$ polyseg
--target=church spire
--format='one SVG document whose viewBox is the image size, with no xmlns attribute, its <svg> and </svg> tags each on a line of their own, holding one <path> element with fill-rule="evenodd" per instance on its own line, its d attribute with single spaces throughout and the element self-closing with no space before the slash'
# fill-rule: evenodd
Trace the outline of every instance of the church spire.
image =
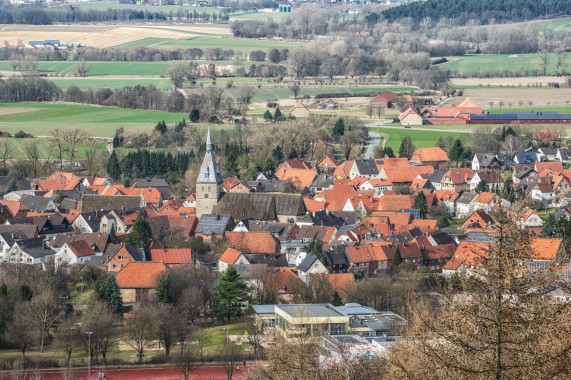
<svg viewBox="0 0 571 380">
<path fill-rule="evenodd" d="M 197 180 L 197 183 L 214 183 L 218 184 L 222 183 L 222 178 L 217 164 L 215 159 L 214 150 L 210 129 L 209 127 L 208 131 L 206 145 L 206 152 L 200 170 Z"/>
</svg>

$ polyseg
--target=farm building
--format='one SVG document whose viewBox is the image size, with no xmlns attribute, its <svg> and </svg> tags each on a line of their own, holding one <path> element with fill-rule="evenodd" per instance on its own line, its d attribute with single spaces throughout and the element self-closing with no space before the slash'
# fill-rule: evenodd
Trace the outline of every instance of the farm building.
<svg viewBox="0 0 571 380">
<path fill-rule="evenodd" d="M 392 102 L 397 98 L 395 94 L 393 92 L 387 91 L 389 92 L 385 92 L 381 93 L 371 100 L 370 101 L 370 106 L 373 108 L 391 108 L 392 106 Z"/>
<path fill-rule="evenodd" d="M 305 106 L 301 103 L 297 103 L 290 111 L 290 116 L 296 117 L 299 118 L 304 117 L 308 117 L 309 115 L 309 111 L 306 106 Z"/>
<path fill-rule="evenodd" d="M 399 114 L 400 123 L 403 125 L 421 125 L 423 124 L 423 120 L 422 116 L 421 116 L 413 105 L 406 105 L 400 115 Z"/>
</svg>

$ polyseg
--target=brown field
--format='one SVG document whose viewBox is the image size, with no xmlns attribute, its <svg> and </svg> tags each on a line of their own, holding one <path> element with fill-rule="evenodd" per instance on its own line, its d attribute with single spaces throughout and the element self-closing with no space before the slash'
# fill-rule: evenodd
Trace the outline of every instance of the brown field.
<svg viewBox="0 0 571 380">
<path fill-rule="evenodd" d="M 560 84 L 565 83 L 565 77 L 549 76 L 545 76 L 541 77 L 524 77 L 502 78 L 455 78 L 451 79 L 452 85 L 463 86 L 461 85 L 470 86 L 477 86 L 481 85 L 485 86 L 489 85 L 494 86 L 505 85 L 503 86 L 513 85 L 517 86 L 521 84 L 523 86 L 539 84 L 545 86 L 549 83 L 558 83 Z"/>
<path fill-rule="evenodd" d="M 463 97 L 455 99 L 445 104 L 451 106 L 457 105 L 466 98 L 470 98 L 480 106 L 484 108 L 489 108 L 489 102 L 492 101 L 496 103 L 502 100 L 505 104 L 503 108 L 510 108 L 508 103 L 511 102 L 513 108 L 519 108 L 519 99 L 524 102 L 522 107 L 529 107 L 527 100 L 533 100 L 533 106 L 549 106 L 553 107 L 560 106 L 567 106 L 566 100 L 571 100 L 571 89 L 567 88 L 538 89 L 528 88 L 469 88 L 464 90 Z M 495 104 L 493 108 L 498 108 Z"/>
<path fill-rule="evenodd" d="M 41 40 L 48 39 L 59 40 L 64 44 L 80 43 L 85 46 L 103 48 L 122 44 L 150 37 L 174 39 L 187 39 L 191 37 L 198 36 L 191 33 L 191 27 L 184 31 L 178 31 L 173 29 L 159 28 L 148 26 L 118 26 L 102 25 L 98 26 L 90 25 L 66 25 L 44 26 L 27 26 L 8 26 L 0 29 L 0 40 L 9 42 L 10 44 L 15 45 L 20 41 L 24 44 L 31 40 Z M 212 28 L 195 28 L 196 31 L 206 29 Z"/>
<path fill-rule="evenodd" d="M 225 35 L 232 36 L 233 34 L 230 28 L 214 27 L 188 26 L 189 25 L 166 25 L 168 26 L 160 25 L 153 25 L 151 26 L 140 26 L 143 28 L 165 29 L 170 30 L 178 30 L 187 32 L 191 32 L 212 34 Z"/>
<path fill-rule="evenodd" d="M 33 111 L 40 110 L 40 108 L 36 108 L 16 107 L 0 107 L 0 116 L 5 115 L 20 113 L 29 112 Z"/>
</svg>

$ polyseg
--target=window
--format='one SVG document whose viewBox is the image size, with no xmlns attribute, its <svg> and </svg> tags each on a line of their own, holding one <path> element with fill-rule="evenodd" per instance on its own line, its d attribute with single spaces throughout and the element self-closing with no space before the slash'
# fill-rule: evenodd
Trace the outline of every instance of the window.
<svg viewBox="0 0 571 380">
<path fill-rule="evenodd" d="M 117 264 L 113 264 L 112 266 L 113 268 L 117 268 Z"/>
<path fill-rule="evenodd" d="M 121 264 L 121 268 L 125 267 L 124 266 L 124 264 Z"/>
</svg>

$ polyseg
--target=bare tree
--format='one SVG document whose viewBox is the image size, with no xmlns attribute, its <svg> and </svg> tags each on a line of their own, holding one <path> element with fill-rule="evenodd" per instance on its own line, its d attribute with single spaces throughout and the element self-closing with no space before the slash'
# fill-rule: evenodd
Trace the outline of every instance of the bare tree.
<svg viewBox="0 0 571 380">
<path fill-rule="evenodd" d="M 548 294 L 560 283 L 558 264 L 552 263 L 543 268 L 528 265 L 528 260 L 538 254 L 531 248 L 529 235 L 520 229 L 501 210 L 493 215 L 496 222 L 496 236 L 492 245 L 475 244 L 470 254 L 473 263 L 470 276 L 461 275 L 456 278 L 456 286 L 436 289 L 439 293 L 439 306 L 434 307 L 418 302 L 411 306 L 413 310 L 411 327 L 404 337 L 389 353 L 389 378 L 421 379 L 426 378 L 473 379 L 567 379 L 571 365 L 571 303 L 558 300 Z"/>
<path fill-rule="evenodd" d="M 185 318 L 181 314 L 179 310 L 172 305 L 158 302 L 155 309 L 156 333 L 160 343 L 165 351 L 165 355 L 168 360 L 172 347 L 178 342 L 184 346 L 189 334 L 188 324 Z M 181 347 L 181 353 L 184 351 Z"/>
<path fill-rule="evenodd" d="M 79 128 L 74 128 L 72 129 L 67 129 L 63 134 L 63 138 L 67 145 L 69 153 L 69 162 L 70 160 L 69 169 L 72 172 L 74 168 L 74 160 L 78 149 L 80 145 L 87 139 L 88 135 L 85 131 Z"/>
<path fill-rule="evenodd" d="M 85 77 L 90 70 L 91 68 L 91 63 L 87 61 L 80 60 L 75 63 L 75 66 L 77 74 L 81 77 Z"/>
<path fill-rule="evenodd" d="M 109 310 L 106 303 L 98 300 L 91 303 L 83 317 L 82 326 L 82 338 L 87 349 L 89 340 L 86 333 L 89 331 L 93 333 L 91 337 L 91 353 L 97 360 L 100 354 L 101 354 L 104 363 L 105 363 L 107 355 L 115 346 L 116 342 L 114 328 L 113 329 L 114 319 L 114 315 Z"/>
<path fill-rule="evenodd" d="M 66 365 L 69 365 L 72 353 L 80 347 L 81 339 L 79 327 L 76 319 L 71 315 L 58 324 L 55 336 L 55 345 L 65 353 L 66 357 Z"/>
<path fill-rule="evenodd" d="M 175 88 L 181 88 L 184 80 L 187 74 L 188 67 L 182 63 L 175 63 L 174 65 L 169 68 L 167 72 Z"/>
<path fill-rule="evenodd" d="M 49 143 L 55 148 L 58 156 L 59 164 L 59 169 L 63 171 L 63 161 L 64 157 L 68 152 L 68 151 L 64 137 L 65 132 L 57 127 L 51 131 Z"/>
<path fill-rule="evenodd" d="M 373 113 L 373 107 L 369 104 L 367 104 L 365 108 L 365 113 L 371 120 Z"/>
<path fill-rule="evenodd" d="M 500 151 L 505 154 L 508 154 L 512 155 L 516 152 L 523 150 L 524 146 L 523 143 L 519 137 L 512 135 L 508 135 L 503 142 L 500 147 Z"/>
<path fill-rule="evenodd" d="M 384 110 L 384 108 L 380 104 L 376 107 L 375 108 L 376 114 L 379 119 L 380 119 L 383 114 Z"/>
<path fill-rule="evenodd" d="M 34 177 L 38 177 L 38 171 L 40 163 L 40 156 L 41 154 L 39 146 L 40 140 L 36 138 L 28 138 L 23 142 L 21 146 L 32 167 L 32 170 Z"/>
<path fill-rule="evenodd" d="M 557 52 L 555 65 L 556 67 L 556 73 L 561 75 L 564 71 L 564 67 L 566 66 L 567 58 L 568 60 L 568 55 L 566 51 L 564 50 L 560 50 Z"/>
<path fill-rule="evenodd" d="M 222 100 L 222 99 L 224 93 L 224 89 L 216 87 L 217 86 L 212 86 L 205 88 L 203 93 L 206 100 L 210 104 L 214 111 L 217 111 L 220 107 Z"/>
<path fill-rule="evenodd" d="M 256 91 L 255 87 L 245 85 L 247 86 L 239 86 L 237 90 L 237 100 L 242 103 L 245 104 L 249 104 L 255 96 L 256 95 Z"/>
<path fill-rule="evenodd" d="M 11 139 L 7 138 L 4 138 L 0 139 L 0 160 L 2 164 L 3 168 L 3 172 L 5 176 L 8 172 L 7 167 L 8 161 L 12 160 L 14 156 L 13 154 L 12 143 Z"/>
<path fill-rule="evenodd" d="M 156 322 L 153 316 L 152 310 L 148 307 L 141 307 L 134 311 L 130 318 L 126 321 L 125 336 L 125 343 L 135 349 L 138 358 L 138 362 L 141 363 L 146 349 L 150 346 L 154 339 L 153 328 Z"/>
<path fill-rule="evenodd" d="M 538 54 L 538 63 L 537 61 L 538 68 L 542 73 L 543 76 L 546 76 L 547 72 L 548 66 L 551 60 L 549 53 L 545 52 L 541 52 L 543 53 Z"/>
<path fill-rule="evenodd" d="M 35 323 L 31 307 L 27 301 L 23 301 L 15 304 L 12 320 L 8 326 L 8 337 L 11 343 L 21 351 L 23 356 L 25 362 L 25 353 L 33 344 L 35 339 L 34 332 Z"/>
<path fill-rule="evenodd" d="M 176 363 L 176 367 L 182 375 L 184 380 L 190 380 L 192 371 L 196 368 L 198 361 L 198 355 L 197 351 L 195 347 L 191 345 L 181 348 L 181 353 L 178 357 Z"/>
<path fill-rule="evenodd" d="M 293 85 L 288 88 L 293 92 L 295 100 L 298 96 L 300 91 L 300 86 L 296 84 Z"/>
<path fill-rule="evenodd" d="M 104 150 L 102 150 L 100 141 L 89 140 L 84 143 L 83 158 L 84 167 L 89 175 L 96 175 L 104 169 L 106 160 L 107 158 Z"/>
<path fill-rule="evenodd" d="M 257 360 L 259 359 L 259 351 L 261 348 L 264 341 L 264 332 L 262 327 L 257 323 L 253 322 L 248 325 L 247 334 L 247 339 L 250 346 L 254 352 L 254 359 Z"/>
<path fill-rule="evenodd" d="M 54 294 L 46 290 L 43 291 L 43 292 L 33 298 L 31 305 L 33 311 L 33 315 L 37 322 L 40 332 L 40 352 L 43 352 L 43 348 L 46 337 L 54 326 L 59 316 L 59 309 L 56 302 Z"/>
</svg>

